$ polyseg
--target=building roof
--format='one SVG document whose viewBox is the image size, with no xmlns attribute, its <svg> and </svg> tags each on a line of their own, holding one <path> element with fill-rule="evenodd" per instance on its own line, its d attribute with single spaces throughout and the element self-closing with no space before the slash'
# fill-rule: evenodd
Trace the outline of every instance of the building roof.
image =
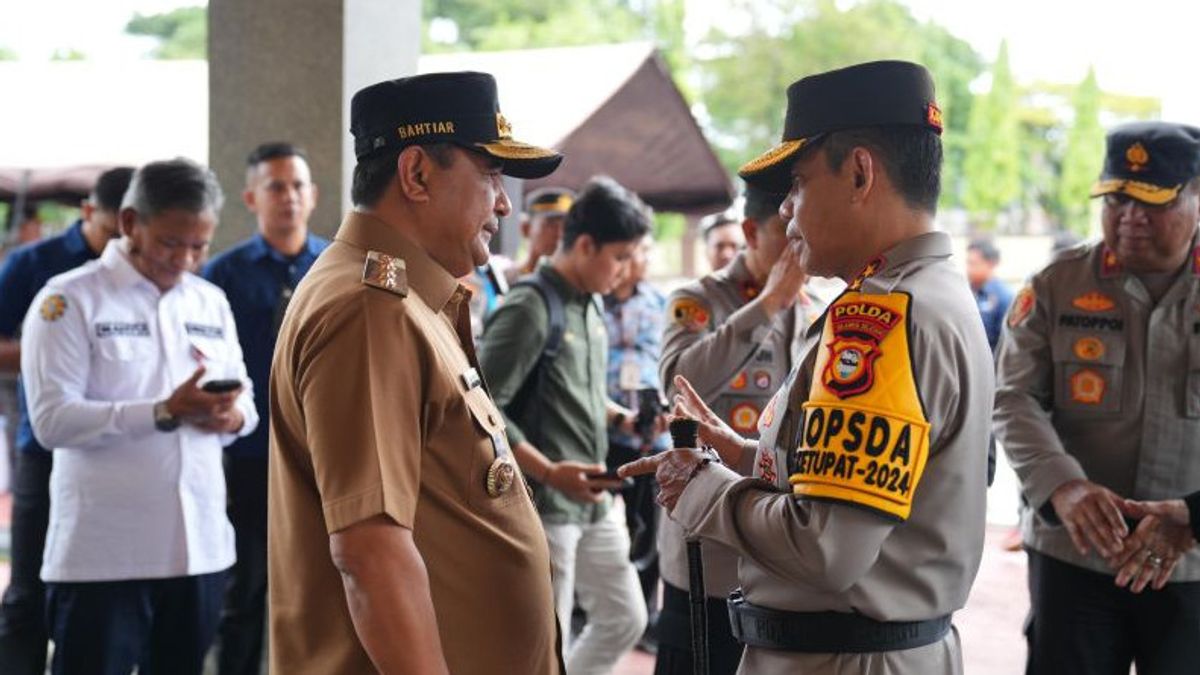
<svg viewBox="0 0 1200 675">
<path fill-rule="evenodd" d="M 650 42 L 578 47 L 423 55 L 418 64 L 421 73 L 474 69 L 494 74 L 498 83 L 501 109 L 512 124 L 516 138 L 553 147 L 567 155 L 561 167 L 547 178 L 526 182 L 527 189 L 553 184 L 577 189 L 593 175 L 605 173 L 639 194 L 649 204 L 659 210 L 704 213 L 722 210 L 731 204 L 733 188 L 728 175 L 708 143 L 664 63 Z"/>
<path fill-rule="evenodd" d="M 605 173 L 636 192 L 655 209 L 705 214 L 727 208 L 733 196 L 732 185 L 651 42 L 579 47 L 425 55 L 420 58 L 419 71 L 482 70 L 497 76 L 501 107 L 519 139 L 554 147 L 568 156 L 558 171 L 545 179 L 526 183 L 526 190 L 549 184 L 578 188 L 593 175 Z M 51 181 L 45 199 L 64 194 L 64 179 L 89 184 L 103 168 L 124 164 L 137 166 L 164 157 L 185 156 L 206 163 L 208 156 L 208 64 L 203 61 L 145 61 L 127 62 L 0 62 L 0 91 L 6 91 L 4 121 L 0 126 L 0 193 L 10 192 L 29 175 L 30 187 Z"/>
</svg>

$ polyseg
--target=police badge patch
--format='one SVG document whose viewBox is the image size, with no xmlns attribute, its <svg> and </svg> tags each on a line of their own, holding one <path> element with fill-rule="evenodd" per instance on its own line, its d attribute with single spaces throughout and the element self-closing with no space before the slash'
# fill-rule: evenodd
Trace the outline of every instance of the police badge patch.
<svg viewBox="0 0 1200 675">
<path fill-rule="evenodd" d="M 1033 288 L 1027 284 L 1019 292 L 1012 304 L 1008 315 L 1007 324 L 1010 328 L 1014 328 L 1024 322 L 1036 304 L 1036 297 Z"/>
<path fill-rule="evenodd" d="M 675 299 L 670 305 L 668 314 L 672 322 L 681 326 L 690 332 L 694 332 L 704 329 L 708 324 L 711 317 L 709 310 L 702 302 L 694 298 L 684 297 Z"/>
<path fill-rule="evenodd" d="M 835 304 L 829 314 L 834 339 L 825 346 L 830 352 L 826 366 L 821 376 L 823 385 L 841 399 L 860 394 L 870 389 L 874 382 L 874 363 L 881 354 L 879 344 L 904 316 L 894 309 L 866 300 L 856 300 Z"/>
<path fill-rule="evenodd" d="M 730 426 L 739 433 L 744 434 L 752 433 L 756 430 L 760 415 L 760 410 L 754 405 L 750 403 L 742 403 L 737 405 L 731 410 L 729 420 Z"/>
</svg>

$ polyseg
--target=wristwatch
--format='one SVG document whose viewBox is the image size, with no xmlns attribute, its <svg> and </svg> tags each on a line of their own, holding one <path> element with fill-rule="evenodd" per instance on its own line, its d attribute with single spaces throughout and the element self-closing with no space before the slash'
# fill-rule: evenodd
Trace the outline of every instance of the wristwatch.
<svg viewBox="0 0 1200 675">
<path fill-rule="evenodd" d="M 153 408 L 154 422 L 155 427 L 158 431 L 165 432 L 172 432 L 179 428 L 181 424 L 181 420 L 170 413 L 167 407 L 167 401 L 163 400 L 155 404 Z"/>
</svg>

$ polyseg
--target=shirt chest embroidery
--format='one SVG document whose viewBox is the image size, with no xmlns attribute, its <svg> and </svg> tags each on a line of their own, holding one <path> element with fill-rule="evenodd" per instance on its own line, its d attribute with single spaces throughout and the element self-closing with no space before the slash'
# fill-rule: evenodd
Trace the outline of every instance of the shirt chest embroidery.
<svg viewBox="0 0 1200 675">
<path fill-rule="evenodd" d="M 150 330 L 148 322 L 127 322 L 107 321 L 95 323 L 95 333 L 97 338 L 132 337 L 150 337 Z"/>
<path fill-rule="evenodd" d="M 189 336 L 223 339 L 225 335 L 223 326 L 218 326 L 189 322 L 185 322 L 185 330 Z"/>
</svg>

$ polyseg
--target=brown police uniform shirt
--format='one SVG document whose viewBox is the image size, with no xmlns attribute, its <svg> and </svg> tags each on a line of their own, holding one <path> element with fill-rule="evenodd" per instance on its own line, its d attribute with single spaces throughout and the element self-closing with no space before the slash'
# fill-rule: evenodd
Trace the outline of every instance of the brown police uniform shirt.
<svg viewBox="0 0 1200 675">
<path fill-rule="evenodd" d="M 807 328 L 821 315 L 825 305 L 808 292 L 793 307 L 777 313 L 769 322 L 758 298 L 761 288 L 750 273 L 742 251 L 727 266 L 675 290 L 668 298 L 659 373 L 668 396 L 674 396 L 673 376 L 684 375 L 706 403 L 724 421 L 748 439 L 757 437 L 757 423 L 765 404 L 782 385 L 793 364 Z M 664 517 L 657 533 L 661 574 L 666 581 L 683 590 L 689 586 L 684 533 L 678 524 Z M 737 558 L 734 552 L 716 542 L 703 542 L 706 592 L 712 597 L 724 598 L 737 587 Z"/>
<path fill-rule="evenodd" d="M 997 435 L 1021 481 L 1026 503 L 1022 521 L 1027 547 L 1085 569 L 1112 576 L 1113 572 L 1098 555 L 1080 556 L 1048 503 L 1052 492 L 1070 479 L 1088 479 L 1128 498 L 1147 500 L 1179 498 L 1200 488 L 1200 248 L 1196 248 L 1157 304 L 1138 277 L 1123 270 L 1103 243 L 1091 243 L 1063 252 L 1019 293 L 1009 312 L 999 354 L 995 418 Z M 1185 555 L 1171 577 L 1172 581 L 1200 581 L 1200 552 L 1194 549 Z"/>
<path fill-rule="evenodd" d="M 426 566 L 443 651 L 452 673 L 559 673 L 549 558 L 545 537 L 520 473 L 508 491 L 493 499 L 486 490 L 486 474 L 504 440 L 502 419 L 482 384 L 470 376 L 475 365 L 465 290 L 421 249 L 384 223 L 365 214 L 351 213 L 292 298 L 280 335 L 271 376 L 271 451 L 269 489 L 270 656 L 272 673 L 368 673 L 374 670 L 356 635 L 346 603 L 342 581 L 330 558 L 329 535 L 382 513 L 411 531 Z"/>
<path fill-rule="evenodd" d="M 691 532 L 726 544 L 740 553 L 739 577 L 748 602 L 781 610 L 857 612 L 880 621 L 926 620 L 949 614 L 963 606 L 981 559 L 984 527 L 988 437 L 993 396 L 992 357 L 974 301 L 962 275 L 950 264 L 951 243 L 947 234 L 935 232 L 914 237 L 883 253 L 809 331 L 810 343 L 797 372 L 764 413 L 753 479 L 714 464 L 699 472 L 684 491 L 671 517 Z M 828 655 L 777 652 L 777 659 L 823 672 L 881 672 L 868 664 L 871 655 L 837 655 L 857 663 L 830 668 Z"/>
</svg>

